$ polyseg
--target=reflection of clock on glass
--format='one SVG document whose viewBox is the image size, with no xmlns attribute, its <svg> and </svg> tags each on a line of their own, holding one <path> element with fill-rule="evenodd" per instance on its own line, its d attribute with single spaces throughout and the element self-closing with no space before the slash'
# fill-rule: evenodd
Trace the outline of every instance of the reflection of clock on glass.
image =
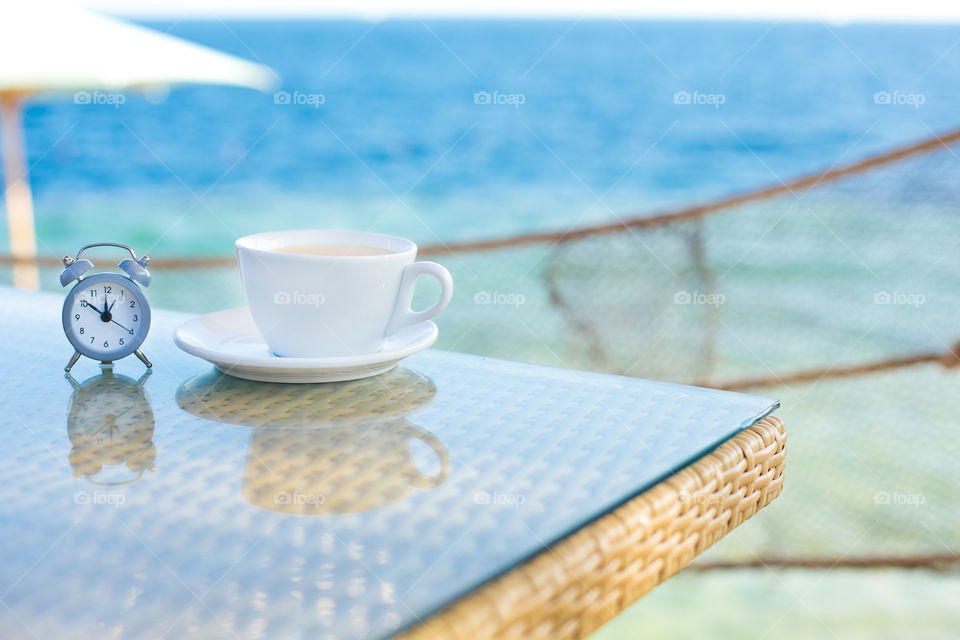
<svg viewBox="0 0 960 640">
<path fill-rule="evenodd" d="M 79 384 L 68 373 L 66 377 L 74 388 L 68 415 L 68 434 L 73 447 L 70 453 L 70 461 L 75 477 L 84 476 L 94 484 L 109 485 L 125 484 L 139 479 L 147 469 L 153 472 L 157 450 L 152 440 L 155 423 L 154 415 L 143 385 L 150 374 L 149 370 L 138 380 L 114 373 L 108 367 L 99 374 Z M 107 480 L 99 475 L 106 467 L 113 467 Z"/>
<path fill-rule="evenodd" d="M 149 369 L 152 365 L 139 349 L 146 337 L 150 327 L 150 307 L 143 290 L 152 281 L 147 267 L 150 258 L 143 255 L 139 260 L 129 246 L 113 243 L 98 243 L 83 246 L 74 257 L 63 257 L 64 270 L 59 277 L 62 287 L 76 282 L 64 301 L 62 316 L 63 330 L 76 351 L 65 368 L 68 373 L 81 355 L 109 364 L 131 354 L 136 355 Z M 80 257 L 87 249 L 104 246 L 123 248 L 132 257 L 122 260 L 117 266 L 127 275 L 111 272 L 84 275 L 94 267 L 93 262 Z"/>
</svg>

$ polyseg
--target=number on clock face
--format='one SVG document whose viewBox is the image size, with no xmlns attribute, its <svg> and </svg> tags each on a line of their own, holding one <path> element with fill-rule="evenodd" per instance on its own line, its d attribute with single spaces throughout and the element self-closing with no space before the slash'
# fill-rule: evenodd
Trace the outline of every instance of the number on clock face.
<svg viewBox="0 0 960 640">
<path fill-rule="evenodd" d="M 69 328 L 71 340 L 77 348 L 86 354 L 103 354 L 134 350 L 142 343 L 149 328 L 144 320 L 149 317 L 149 310 L 143 310 L 144 299 L 141 292 L 132 284 L 127 285 L 99 280 L 94 276 L 81 282 L 75 289 L 69 318 Z"/>
</svg>

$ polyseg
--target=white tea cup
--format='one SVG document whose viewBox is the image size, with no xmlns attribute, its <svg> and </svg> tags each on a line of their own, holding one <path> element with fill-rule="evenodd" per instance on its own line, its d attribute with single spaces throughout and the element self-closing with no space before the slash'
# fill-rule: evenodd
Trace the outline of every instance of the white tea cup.
<svg viewBox="0 0 960 640">
<path fill-rule="evenodd" d="M 453 289 L 452 277 L 444 267 L 434 262 L 416 262 L 417 245 L 411 241 L 398 237 L 369 232 L 329 230 L 267 232 L 243 237 L 235 242 L 243 288 L 251 314 L 258 330 L 274 354 L 283 357 L 337 357 L 379 352 L 387 339 L 409 325 L 426 321 L 440 313 L 450 301 Z M 413 311 L 410 307 L 416 281 L 420 275 L 433 275 L 441 284 L 440 300 L 424 311 Z"/>
</svg>

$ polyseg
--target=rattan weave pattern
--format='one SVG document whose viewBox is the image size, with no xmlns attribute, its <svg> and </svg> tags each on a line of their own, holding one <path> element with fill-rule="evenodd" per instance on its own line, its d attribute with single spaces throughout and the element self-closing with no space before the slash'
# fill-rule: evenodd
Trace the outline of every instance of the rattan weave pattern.
<svg viewBox="0 0 960 640">
<path fill-rule="evenodd" d="M 401 636 L 403 640 L 434 640 L 438 638 L 581 638 L 591 633 L 655 587 L 689 564 L 692 559 L 780 495 L 786 456 L 786 436 L 782 420 L 771 416 L 746 429 L 700 460 L 546 550 L 524 564 L 470 594 Z"/>
</svg>

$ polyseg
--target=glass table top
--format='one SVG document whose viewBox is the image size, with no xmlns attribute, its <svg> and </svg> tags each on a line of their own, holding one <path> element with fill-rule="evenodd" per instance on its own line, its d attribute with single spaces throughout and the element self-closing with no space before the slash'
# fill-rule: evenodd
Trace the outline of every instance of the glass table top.
<svg viewBox="0 0 960 640">
<path fill-rule="evenodd" d="M 150 375 L 134 357 L 122 360 L 110 374 L 83 358 L 66 378 L 62 368 L 73 351 L 60 330 L 60 297 L 0 288 L 0 402 L 6 417 L 0 435 L 0 635 L 4 638 L 261 638 L 383 637 L 415 623 L 646 489 L 772 411 L 777 401 L 767 398 L 432 351 L 415 355 L 387 374 L 360 381 L 322 385 L 262 384 L 228 377 L 174 347 L 171 332 L 189 316 L 156 310 L 144 351 L 155 365 Z"/>
</svg>

